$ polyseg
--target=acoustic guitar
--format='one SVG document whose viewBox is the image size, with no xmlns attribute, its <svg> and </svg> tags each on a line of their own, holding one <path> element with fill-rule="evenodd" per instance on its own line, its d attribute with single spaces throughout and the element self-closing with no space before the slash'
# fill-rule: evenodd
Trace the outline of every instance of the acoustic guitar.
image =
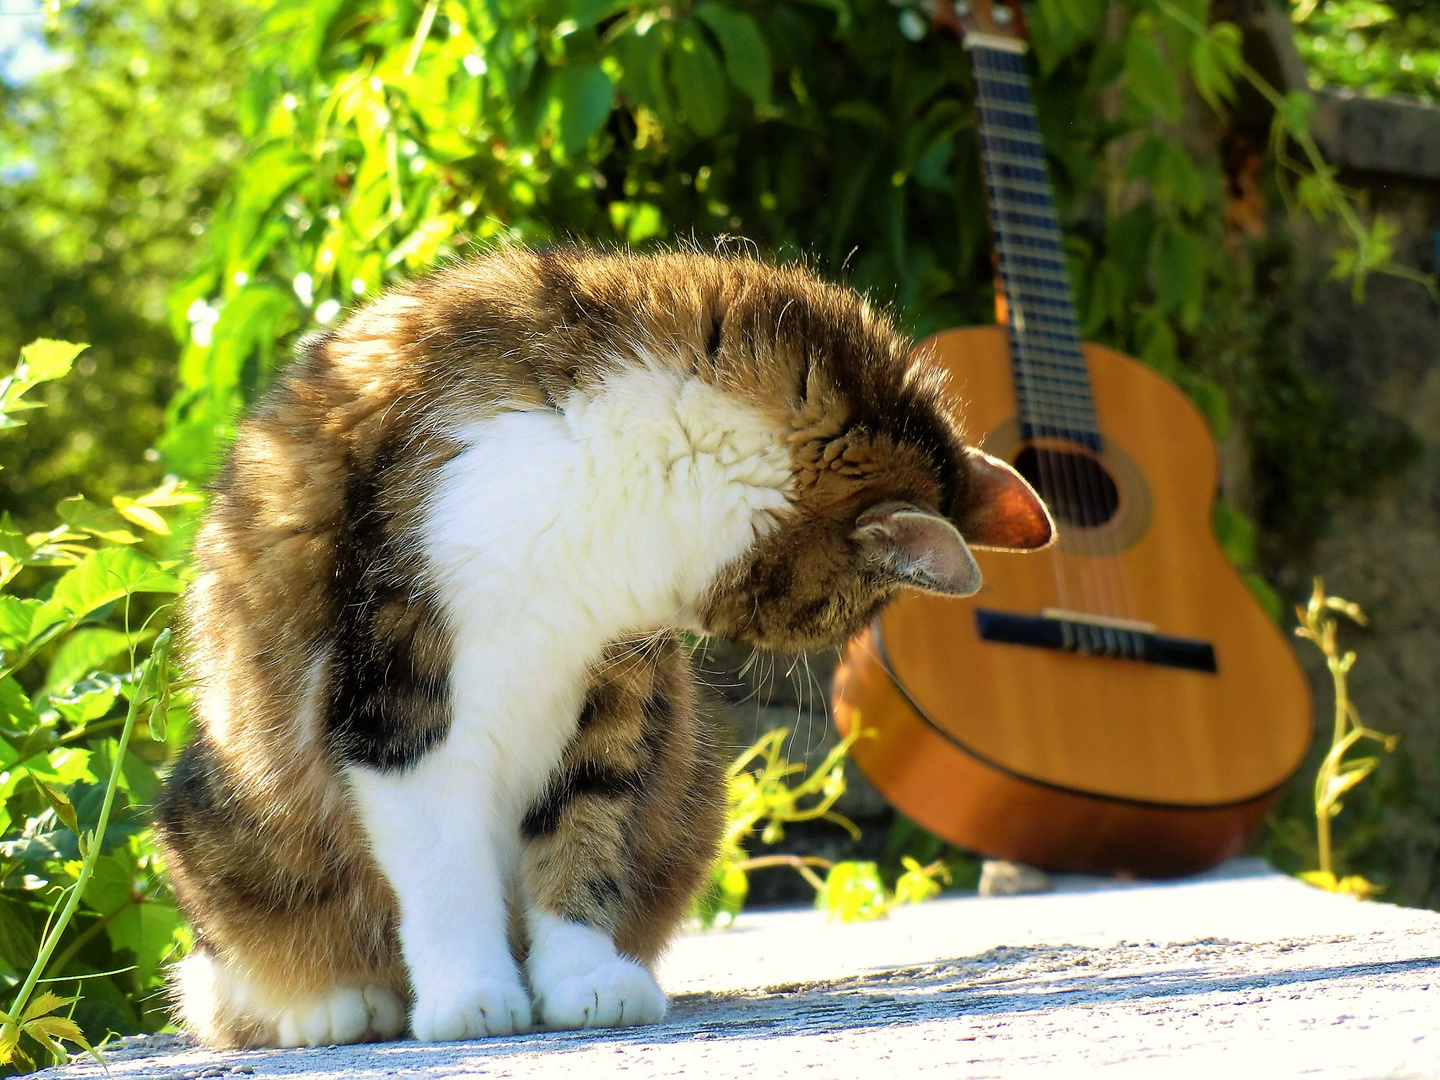
<svg viewBox="0 0 1440 1080">
<path fill-rule="evenodd" d="M 895 601 L 844 653 L 833 690 L 839 729 L 870 729 L 850 751 L 857 764 L 898 809 L 937 835 L 976 853 L 1058 870 L 1155 877 L 1200 871 L 1242 851 L 1310 744 L 1312 711 L 1308 684 L 1285 639 L 1226 560 L 1210 528 L 1218 473 L 1215 449 L 1202 416 L 1176 387 L 1149 368 L 1113 350 L 1081 341 L 1027 74 L 1018 11 L 969 5 L 964 44 L 971 60 L 991 224 L 1008 317 L 1006 326 L 945 331 L 921 345 L 949 372 L 975 442 L 1016 467 L 1046 500 L 1060 528 L 1057 545 L 1027 557 L 977 551 L 985 582 L 982 592 L 965 600 L 910 593 Z"/>
</svg>

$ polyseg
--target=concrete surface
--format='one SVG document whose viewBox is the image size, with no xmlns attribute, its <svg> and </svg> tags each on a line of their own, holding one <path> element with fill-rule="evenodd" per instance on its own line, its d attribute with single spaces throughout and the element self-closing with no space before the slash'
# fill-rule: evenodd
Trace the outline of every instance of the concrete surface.
<svg viewBox="0 0 1440 1080">
<path fill-rule="evenodd" d="M 403 1044 L 213 1054 L 178 1042 L 110 1051 L 110 1075 L 117 1080 L 178 1080 L 252 1073 L 256 1077 L 573 1077 L 580 1080 L 682 1076 L 767 1078 L 934 1077 L 1301 1077 L 1440 1080 L 1440 914 L 1330 896 L 1244 860 L 1203 878 L 1172 884 L 1124 884 L 1060 877 L 1056 892 L 1038 896 L 936 900 L 861 926 L 830 924 L 816 911 L 754 912 L 728 930 L 682 937 L 661 969 L 661 981 L 674 996 L 667 1020 L 654 1027 L 606 1031 L 542 1033 L 461 1044 Z M 98 1066 L 74 1064 L 46 1076 L 98 1080 Z"/>
</svg>

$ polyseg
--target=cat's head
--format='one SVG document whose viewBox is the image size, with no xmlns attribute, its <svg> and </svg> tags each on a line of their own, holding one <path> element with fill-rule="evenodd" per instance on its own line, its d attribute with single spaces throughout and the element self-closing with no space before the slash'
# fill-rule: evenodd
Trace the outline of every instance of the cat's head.
<svg viewBox="0 0 1440 1080">
<path fill-rule="evenodd" d="M 771 649 L 803 649 L 838 643 L 855 634 L 903 587 L 956 596 L 972 595 L 982 582 L 971 548 L 1029 551 L 1048 546 L 1056 535 L 1053 520 L 1037 494 L 1010 466 L 964 444 L 957 405 L 941 370 L 852 291 L 825 284 L 803 270 L 733 259 L 702 327 L 714 379 L 773 415 L 786 436 L 792 465 L 791 510 L 758 538 L 753 548 L 714 582 L 698 611 L 704 630 Z"/>
</svg>

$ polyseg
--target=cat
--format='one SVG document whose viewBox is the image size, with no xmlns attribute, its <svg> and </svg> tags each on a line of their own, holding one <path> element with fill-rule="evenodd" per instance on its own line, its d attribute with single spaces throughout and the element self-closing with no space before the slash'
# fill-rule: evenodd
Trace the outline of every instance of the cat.
<svg viewBox="0 0 1440 1080">
<path fill-rule="evenodd" d="M 685 252 L 644 256 L 573 249 L 492 252 L 387 293 L 303 347 L 239 429 L 199 531 L 183 622 L 198 734 L 170 772 L 156 814 L 157 835 L 179 904 L 194 927 L 194 947 L 173 975 L 179 1017 L 211 1046 L 311 1045 L 397 1038 L 449 1040 L 530 1030 L 657 1022 L 667 1005 L 651 969 L 707 876 L 723 829 L 723 772 L 701 716 L 685 635 L 719 635 L 783 651 L 834 645 L 857 633 L 902 586 L 966 596 L 981 585 L 971 546 L 1032 550 L 1049 544 L 1055 528 L 1043 503 L 1011 467 L 967 446 L 941 373 L 857 294 L 795 266 Z"/>
</svg>

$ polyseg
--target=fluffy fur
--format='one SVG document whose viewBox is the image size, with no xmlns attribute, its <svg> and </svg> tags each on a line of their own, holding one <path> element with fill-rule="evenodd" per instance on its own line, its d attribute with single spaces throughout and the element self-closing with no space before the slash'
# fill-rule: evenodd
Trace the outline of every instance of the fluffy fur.
<svg viewBox="0 0 1440 1080">
<path fill-rule="evenodd" d="M 156 823 L 179 900 L 196 927 L 196 947 L 176 977 L 182 1018 L 212 1045 L 314 1044 L 398 1036 L 451 1039 L 525 1030 L 656 1021 L 665 1005 L 649 970 L 708 870 L 722 827 L 722 775 L 697 712 L 695 684 L 678 632 L 721 634 L 765 647 L 802 648 L 844 641 L 903 585 L 964 594 L 979 586 L 968 543 L 1023 548 L 1047 544 L 1052 527 L 1043 507 L 1013 471 L 965 447 L 938 375 L 861 299 L 803 272 L 744 259 L 514 252 L 479 259 L 387 295 L 307 347 L 241 427 L 196 546 L 199 577 L 187 601 L 189 667 L 197 682 L 198 735 L 169 778 Z"/>
</svg>

